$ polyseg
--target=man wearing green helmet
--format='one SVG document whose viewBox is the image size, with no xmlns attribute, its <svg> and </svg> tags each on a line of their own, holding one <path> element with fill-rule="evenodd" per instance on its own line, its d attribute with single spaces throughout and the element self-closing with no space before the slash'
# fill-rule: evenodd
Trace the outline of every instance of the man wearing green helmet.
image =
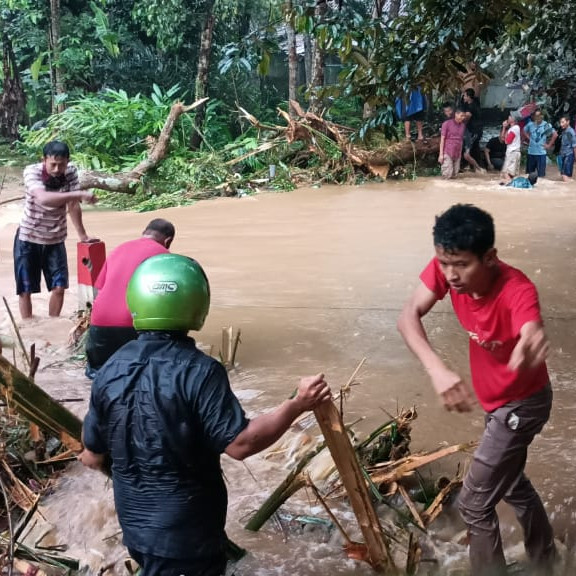
<svg viewBox="0 0 576 576">
<path fill-rule="evenodd" d="M 330 398 L 330 390 L 322 374 L 301 379 L 296 397 L 285 401 L 271 412 L 249 420 L 231 389 L 226 371 L 221 363 L 201 352 L 187 335 L 188 330 L 200 330 L 210 309 L 210 287 L 203 269 L 195 260 L 179 255 L 163 254 L 147 259 L 137 268 L 128 285 L 127 300 L 139 338 L 121 348 L 99 371 L 93 383 L 89 410 L 84 422 L 83 437 L 85 449 L 78 457 L 86 467 L 103 470 L 105 458 L 110 458 L 116 507 L 126 547 L 141 567 L 141 576 L 221 576 L 225 572 L 226 519 L 227 495 L 220 465 L 220 455 L 224 452 L 235 459 L 242 460 L 265 449 L 278 440 L 298 416 Z"/>
</svg>

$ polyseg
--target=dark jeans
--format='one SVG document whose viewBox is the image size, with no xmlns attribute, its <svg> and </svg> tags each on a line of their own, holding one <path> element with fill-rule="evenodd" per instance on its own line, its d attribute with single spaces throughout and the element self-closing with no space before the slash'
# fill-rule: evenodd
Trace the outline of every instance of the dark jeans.
<svg viewBox="0 0 576 576">
<path fill-rule="evenodd" d="M 88 337 L 86 343 L 86 354 L 88 362 L 86 373 L 93 373 L 99 370 L 113 354 L 128 342 L 137 338 L 137 332 L 131 327 L 120 327 L 96 326 L 92 325 L 89 329 Z M 94 377 L 94 373 L 92 375 L 88 377 Z"/>
<path fill-rule="evenodd" d="M 528 154 L 527 156 L 526 171 L 528 174 L 532 172 L 537 171 L 539 177 L 545 177 L 546 171 L 547 155 L 534 155 Z"/>
<path fill-rule="evenodd" d="M 140 567 L 139 576 L 223 576 L 225 572 L 227 562 L 226 558 L 216 558 L 208 560 L 175 559 L 159 557 L 141 553 L 130 548 L 128 551 L 131 557 L 137 562 Z"/>
<path fill-rule="evenodd" d="M 28 293 L 39 293 L 41 289 L 41 274 L 43 273 L 47 288 L 50 292 L 57 287 L 68 289 L 68 269 L 66 248 L 64 242 L 56 244 L 45 245 L 19 240 L 19 228 L 15 234 L 13 251 L 14 259 L 14 268 L 17 294 Z"/>
<path fill-rule="evenodd" d="M 524 400 L 510 403 L 486 415 L 486 427 L 467 475 L 459 499 L 459 507 L 461 515 L 468 528 L 470 543 L 471 576 L 491 576 L 505 574 L 506 565 L 503 551 L 496 506 L 502 500 L 512 506 L 524 533 L 524 543 L 528 557 L 535 566 L 545 569 L 548 564 L 553 562 L 555 554 L 553 531 L 540 498 L 524 472 L 527 456 L 527 450 L 535 435 L 539 433 L 549 418 L 552 400 L 552 388 L 548 384 L 543 390 Z"/>
</svg>

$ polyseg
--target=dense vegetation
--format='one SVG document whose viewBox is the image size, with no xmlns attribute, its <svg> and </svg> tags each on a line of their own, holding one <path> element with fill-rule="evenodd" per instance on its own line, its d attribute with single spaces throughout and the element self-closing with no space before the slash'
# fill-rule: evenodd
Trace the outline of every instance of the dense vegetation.
<svg viewBox="0 0 576 576">
<path fill-rule="evenodd" d="M 330 120 L 354 128 L 357 138 L 364 138 L 376 129 L 394 137 L 394 100 L 416 86 L 439 97 L 449 97 L 459 91 L 458 73 L 466 70 L 466 63 L 475 62 L 489 71 L 500 65 L 512 80 L 522 79 L 528 90 L 535 85 L 551 86 L 565 78 L 563 98 L 570 89 L 570 74 L 576 55 L 576 36 L 570 25 L 576 2 L 523 0 L 497 1 L 462 0 L 456 9 L 448 0 L 355 0 L 335 2 L 316 0 L 73 0 L 0 0 L 0 27 L 3 43 L 2 95 L 0 102 L 0 132 L 22 152 L 37 157 L 42 143 L 55 136 L 65 139 L 72 147 L 75 161 L 86 168 L 115 172 L 134 166 L 146 153 L 157 136 L 174 99 L 189 103 L 208 95 L 207 103 L 181 118 L 172 134 L 170 156 L 145 178 L 135 200 L 146 207 L 190 201 L 202 194 L 228 192 L 248 192 L 267 177 L 270 163 L 276 166 L 276 188 L 293 186 L 295 171 L 308 169 L 314 179 L 320 177 L 321 163 L 302 153 L 302 144 L 261 146 L 278 120 L 277 107 L 287 110 L 289 98 Z M 240 108 L 259 120 L 260 126 L 247 122 Z M 131 205 L 134 201 L 112 197 L 116 204 Z"/>
</svg>

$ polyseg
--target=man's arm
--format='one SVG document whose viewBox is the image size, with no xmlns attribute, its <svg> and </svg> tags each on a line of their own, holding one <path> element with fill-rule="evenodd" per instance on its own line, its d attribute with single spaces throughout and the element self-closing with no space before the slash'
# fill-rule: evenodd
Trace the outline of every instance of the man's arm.
<svg viewBox="0 0 576 576">
<path fill-rule="evenodd" d="M 534 368 L 543 363 L 547 358 L 549 351 L 549 342 L 541 321 L 528 321 L 520 328 L 520 338 L 513 351 L 508 364 L 508 368 L 513 371 L 520 371 Z"/>
<path fill-rule="evenodd" d="M 68 211 L 70 215 L 71 220 L 77 232 L 80 242 L 92 242 L 97 240 L 97 239 L 89 237 L 86 232 L 83 223 L 82 212 L 79 201 L 68 202 Z"/>
<path fill-rule="evenodd" d="M 398 320 L 398 329 L 407 345 L 420 361 L 430 376 L 434 388 L 441 397 L 446 409 L 462 412 L 471 411 L 474 401 L 471 392 L 459 375 L 449 370 L 445 364 L 429 343 L 421 318 L 428 313 L 438 300 L 437 295 L 422 282 L 415 290 L 411 297 L 405 305 Z"/>
<path fill-rule="evenodd" d="M 59 207 L 70 202 L 85 202 L 91 204 L 96 203 L 97 199 L 93 193 L 88 191 L 73 191 L 67 192 L 47 191 L 42 187 L 35 187 L 30 189 L 30 193 L 34 198 L 38 204 L 47 207 Z"/>
<path fill-rule="evenodd" d="M 489 168 L 493 168 L 490 157 L 490 150 L 486 145 L 484 149 L 484 154 L 486 163 Z"/>
<path fill-rule="evenodd" d="M 225 449 L 226 454 L 237 460 L 242 460 L 267 448 L 279 439 L 288 429 L 294 420 L 304 412 L 314 409 L 320 403 L 330 399 L 331 393 L 322 373 L 312 377 L 304 378 L 300 382 L 297 395 L 293 398 L 285 401 L 278 407 L 270 413 L 259 416 L 252 420 Z"/>
<path fill-rule="evenodd" d="M 445 136 L 443 132 L 442 132 L 440 141 L 439 152 L 438 160 L 441 165 L 443 162 L 444 156 Z"/>
<path fill-rule="evenodd" d="M 556 140 L 558 136 L 558 134 L 556 130 L 554 130 L 552 134 L 550 139 L 544 147 L 547 151 L 553 149 Z"/>
</svg>

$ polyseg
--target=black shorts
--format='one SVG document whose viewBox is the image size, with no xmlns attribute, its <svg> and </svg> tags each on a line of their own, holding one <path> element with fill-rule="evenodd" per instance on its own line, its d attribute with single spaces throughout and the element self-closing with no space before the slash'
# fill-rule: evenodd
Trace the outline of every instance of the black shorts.
<svg viewBox="0 0 576 576">
<path fill-rule="evenodd" d="M 92 325 L 90 326 L 86 345 L 86 354 L 90 370 L 98 371 L 113 354 L 128 342 L 137 339 L 137 331 L 132 327 L 103 327 Z"/>
<path fill-rule="evenodd" d="M 14 242 L 14 266 L 17 294 L 28 293 L 37 293 L 41 291 L 41 277 L 43 273 L 47 289 L 51 291 L 56 287 L 67 289 L 69 280 L 66 248 L 64 242 L 48 245 L 37 244 L 19 239 L 19 230 L 17 230 Z"/>
<path fill-rule="evenodd" d="M 470 153 L 474 149 L 479 147 L 481 136 L 482 138 L 482 133 L 473 133 L 466 129 L 464 136 L 464 143 L 463 148 L 466 153 Z"/>
</svg>

